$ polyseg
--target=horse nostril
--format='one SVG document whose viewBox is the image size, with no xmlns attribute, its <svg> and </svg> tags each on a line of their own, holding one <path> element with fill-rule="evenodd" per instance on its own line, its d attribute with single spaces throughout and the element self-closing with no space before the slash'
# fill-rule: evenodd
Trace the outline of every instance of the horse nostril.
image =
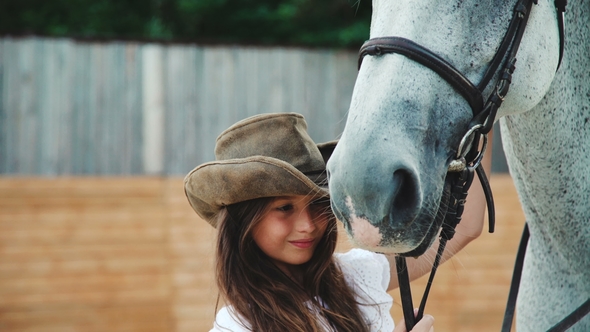
<svg viewBox="0 0 590 332">
<path fill-rule="evenodd" d="M 417 192 L 417 184 L 414 178 L 410 172 L 403 169 L 395 171 L 393 175 L 394 192 L 392 204 L 394 208 L 393 210 L 400 214 L 400 218 L 404 219 L 410 217 L 406 214 L 413 214 L 412 211 L 415 211 L 418 203 Z"/>
</svg>

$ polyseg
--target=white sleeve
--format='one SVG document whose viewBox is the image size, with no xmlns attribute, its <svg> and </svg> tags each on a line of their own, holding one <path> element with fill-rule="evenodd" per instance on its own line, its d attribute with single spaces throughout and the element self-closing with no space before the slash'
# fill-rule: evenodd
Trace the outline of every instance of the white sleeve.
<svg viewBox="0 0 590 332">
<path fill-rule="evenodd" d="M 217 313 L 214 325 L 210 332 L 251 332 L 249 324 L 245 322 L 245 319 L 241 319 L 241 317 L 233 311 L 231 307 L 224 307 Z"/>
<path fill-rule="evenodd" d="M 348 282 L 353 281 L 357 284 L 361 284 L 372 289 L 377 292 L 386 292 L 390 281 L 390 268 L 388 260 L 384 255 L 357 248 L 342 254 L 334 254 Z"/>
<path fill-rule="evenodd" d="M 395 327 L 390 312 L 393 303 L 393 299 L 387 292 L 390 279 L 390 268 L 389 263 L 384 255 L 357 248 L 343 254 L 335 254 L 336 261 L 338 262 L 344 275 L 345 279 L 355 292 L 357 296 L 357 301 L 361 304 L 360 309 L 367 323 L 370 327 L 371 331 L 391 331 Z"/>
</svg>

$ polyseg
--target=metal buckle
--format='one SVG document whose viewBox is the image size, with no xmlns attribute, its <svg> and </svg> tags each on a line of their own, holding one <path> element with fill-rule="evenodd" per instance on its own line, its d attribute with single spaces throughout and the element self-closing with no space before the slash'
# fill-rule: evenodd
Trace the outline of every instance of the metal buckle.
<svg viewBox="0 0 590 332">
<path fill-rule="evenodd" d="M 482 124 L 476 124 L 469 129 L 461 140 L 457 152 L 456 159 L 451 161 L 448 167 L 448 172 L 458 172 L 462 171 L 466 168 L 473 170 L 477 168 L 480 164 L 485 152 L 487 148 L 488 141 L 487 134 L 483 134 L 478 131 L 484 127 Z M 473 142 L 476 134 L 479 134 L 482 139 L 482 148 L 474 159 L 468 162 L 465 158 L 468 153 L 471 149 L 471 145 Z"/>
</svg>

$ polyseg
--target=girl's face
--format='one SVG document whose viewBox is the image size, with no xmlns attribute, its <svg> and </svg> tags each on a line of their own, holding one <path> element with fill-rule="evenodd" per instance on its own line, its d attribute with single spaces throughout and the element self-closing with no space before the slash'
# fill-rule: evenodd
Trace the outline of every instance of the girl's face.
<svg viewBox="0 0 590 332">
<path fill-rule="evenodd" d="M 327 227 L 329 218 L 327 214 L 331 210 L 327 209 L 329 203 L 327 199 L 317 200 L 308 196 L 287 196 L 277 198 L 270 202 L 266 212 L 259 223 L 253 228 L 252 237 L 259 248 L 282 270 L 288 274 L 293 273 L 293 267 L 308 262 L 312 256 Z"/>
</svg>

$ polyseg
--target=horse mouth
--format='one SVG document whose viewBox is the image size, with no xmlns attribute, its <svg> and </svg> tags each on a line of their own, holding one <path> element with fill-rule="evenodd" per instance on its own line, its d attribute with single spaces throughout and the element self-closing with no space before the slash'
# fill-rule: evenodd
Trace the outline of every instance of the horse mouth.
<svg viewBox="0 0 590 332">
<path fill-rule="evenodd" d="M 416 248 L 408 252 L 399 254 L 400 256 L 409 257 L 416 257 L 420 256 L 425 253 L 428 249 L 434 242 L 435 238 L 442 226 L 444 222 L 447 211 L 448 206 L 450 197 L 450 188 L 446 185 L 441 196 L 438 210 L 434 218 L 430 223 L 430 227 L 427 232 L 422 241 Z"/>
<path fill-rule="evenodd" d="M 439 207 L 436 214 L 423 212 L 420 216 L 415 216 L 412 221 L 401 227 L 395 227 L 391 222 L 390 218 L 385 218 L 378 223 L 371 222 L 367 216 L 357 215 L 353 204 L 350 197 L 346 198 L 344 207 L 332 201 L 332 209 L 337 219 L 341 221 L 347 233 L 354 244 L 362 248 L 373 251 L 399 255 L 405 257 L 417 257 L 422 255 L 430 248 L 439 232 L 443 223 L 447 208 L 449 195 L 444 189 L 440 199 Z"/>
<path fill-rule="evenodd" d="M 407 225 L 401 228 L 393 227 L 388 218 L 384 218 L 381 222 L 376 224 L 372 222 L 365 216 L 356 215 L 354 208 L 351 203 L 349 198 L 346 205 L 345 212 L 334 203 L 332 209 L 337 219 L 341 221 L 352 242 L 357 246 L 371 251 L 391 254 L 395 254 L 406 257 L 416 257 L 422 255 L 432 244 L 440 228 L 440 223 L 436 223 L 438 218 L 433 219 L 431 214 L 427 214 L 417 218 Z"/>
<path fill-rule="evenodd" d="M 430 226 L 426 234 L 422 240 L 416 248 L 407 252 L 402 253 L 398 253 L 399 256 L 408 257 L 417 257 L 423 255 L 430 247 L 433 243 L 436 236 L 440 228 L 440 225 L 436 225 L 434 221 L 430 225 Z"/>
</svg>

